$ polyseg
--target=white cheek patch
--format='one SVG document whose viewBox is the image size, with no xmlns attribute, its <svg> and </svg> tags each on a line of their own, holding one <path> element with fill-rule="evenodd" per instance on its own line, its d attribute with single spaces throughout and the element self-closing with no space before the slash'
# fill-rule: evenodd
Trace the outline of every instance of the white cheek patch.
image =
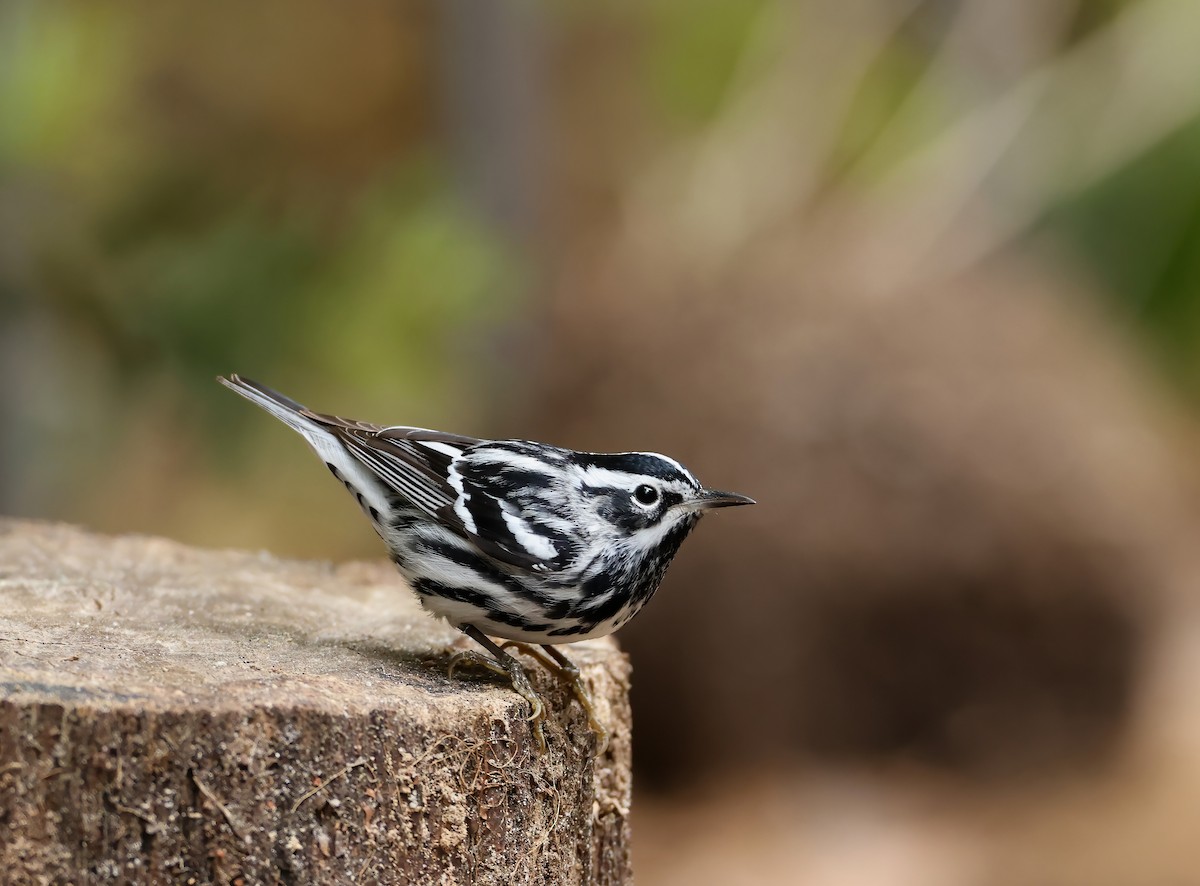
<svg viewBox="0 0 1200 886">
<path fill-rule="evenodd" d="M 632 556 L 644 556 L 653 553 L 661 544 L 667 535 L 678 526 L 682 519 L 687 519 L 686 515 L 675 516 L 669 512 L 659 522 L 651 526 L 641 529 L 629 536 L 621 542 L 621 547 Z"/>
</svg>

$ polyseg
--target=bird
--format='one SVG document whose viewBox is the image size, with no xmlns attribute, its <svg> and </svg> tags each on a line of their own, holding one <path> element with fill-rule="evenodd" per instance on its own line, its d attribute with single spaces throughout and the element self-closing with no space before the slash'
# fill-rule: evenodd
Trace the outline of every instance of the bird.
<svg viewBox="0 0 1200 886">
<path fill-rule="evenodd" d="M 529 719 L 539 748 L 545 752 L 545 706 L 511 647 L 531 656 L 569 684 L 603 750 L 609 737 L 576 667 L 556 646 L 609 635 L 633 619 L 654 595 L 678 548 L 708 510 L 756 503 L 748 496 L 706 488 L 677 460 L 654 452 L 593 453 L 519 439 L 489 440 L 402 425 L 385 426 L 318 413 L 248 378 L 233 374 L 216 379 L 298 432 L 358 503 L 425 610 L 461 631 L 489 653 L 461 652 L 450 659 L 450 678 L 458 666 L 475 663 L 507 678 L 515 692 L 530 705 Z"/>
</svg>

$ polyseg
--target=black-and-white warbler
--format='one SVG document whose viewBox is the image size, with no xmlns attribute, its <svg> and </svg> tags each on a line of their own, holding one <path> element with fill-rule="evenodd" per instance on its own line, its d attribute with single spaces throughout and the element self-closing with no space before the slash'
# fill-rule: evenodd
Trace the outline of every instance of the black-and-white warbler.
<svg viewBox="0 0 1200 886">
<path fill-rule="evenodd" d="M 602 745 L 606 738 L 576 668 L 554 645 L 604 636 L 622 627 L 649 601 L 680 545 L 706 509 L 754 503 L 743 495 L 706 489 L 679 462 L 657 453 L 587 453 L 521 440 L 490 441 L 405 426 L 386 427 L 319 414 L 251 380 L 234 375 L 217 380 L 263 408 L 301 434 L 358 502 L 387 546 L 391 557 L 429 612 L 442 617 L 484 647 L 493 658 L 460 653 L 451 668 L 466 656 L 506 675 L 517 692 L 530 703 L 537 742 L 544 748 L 543 705 L 519 662 L 489 637 L 510 641 L 570 681 Z"/>
</svg>

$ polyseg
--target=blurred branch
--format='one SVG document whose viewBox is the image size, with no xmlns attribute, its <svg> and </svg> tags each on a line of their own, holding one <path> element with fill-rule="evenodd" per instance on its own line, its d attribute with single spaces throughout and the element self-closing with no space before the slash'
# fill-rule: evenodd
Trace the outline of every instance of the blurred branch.
<svg viewBox="0 0 1200 886">
<path fill-rule="evenodd" d="M 947 128 L 912 159 L 896 167 L 880 195 L 893 216 L 892 223 L 910 231 L 903 239 L 907 259 L 894 254 L 882 262 L 892 280 L 906 266 L 908 278 L 955 273 L 995 252 L 1029 229 L 1051 206 L 1109 176 L 1200 113 L 1200 54 L 1195 51 L 1195 34 L 1200 33 L 1200 7 L 1188 0 L 1148 0 L 1132 6 L 1085 42 L 1035 70 L 994 101 L 968 113 Z"/>
<path fill-rule="evenodd" d="M 1037 23 L 1044 30 L 1023 51 L 1025 58 L 1050 55 L 985 99 L 971 98 L 968 111 L 945 112 L 908 154 L 896 148 L 912 131 L 914 109 L 928 110 L 931 94 L 961 80 L 971 60 L 963 35 L 980 27 L 981 3 L 965 4 L 930 67 L 856 168 L 881 167 L 883 172 L 863 194 L 844 189 L 831 208 L 862 227 L 855 249 L 859 283 L 871 290 L 897 290 L 926 279 L 953 274 L 999 250 L 1030 229 L 1054 205 L 1110 175 L 1200 113 L 1200 55 L 1193 44 L 1200 29 L 1200 7 L 1191 0 L 1147 0 L 1130 6 L 1091 36 L 1055 55 L 1051 53 L 1071 15 L 1073 0 L 1064 0 L 1053 15 L 1042 10 Z M 635 188 L 627 219 L 633 240 L 655 242 L 640 231 L 662 227 L 664 211 L 675 213 L 668 223 L 688 261 L 712 269 L 799 212 L 811 211 L 828 176 L 839 133 L 866 75 L 919 3 L 862 1 L 839 7 L 778 4 L 765 9 L 724 111 L 701 137 L 665 157 Z"/>
<path fill-rule="evenodd" d="M 443 28 L 444 101 L 451 152 L 459 179 L 470 203 L 515 242 L 527 247 L 540 231 L 541 189 L 545 160 L 537 148 L 544 143 L 542 96 L 538 88 L 542 45 L 538 11 L 525 0 L 452 0 L 441 5 Z"/>
<path fill-rule="evenodd" d="M 846 4 L 780 3 L 764 7 L 732 83 L 726 108 L 699 139 L 670 152 L 634 187 L 627 219 L 635 228 L 643 221 L 656 226 L 665 207 L 678 207 L 674 227 L 693 240 L 695 258 L 714 266 L 758 231 L 771 226 L 811 200 L 821 186 L 840 131 L 867 70 L 920 0 L 858 0 Z"/>
</svg>

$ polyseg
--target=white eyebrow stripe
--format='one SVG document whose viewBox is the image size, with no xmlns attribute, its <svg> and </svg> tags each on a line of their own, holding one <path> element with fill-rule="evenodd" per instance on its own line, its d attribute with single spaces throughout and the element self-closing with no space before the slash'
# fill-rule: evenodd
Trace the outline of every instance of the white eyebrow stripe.
<svg viewBox="0 0 1200 886">
<path fill-rule="evenodd" d="M 659 453 L 653 452 L 637 452 L 629 454 L 642 455 L 658 459 L 668 463 L 672 465 L 688 478 L 699 485 L 697 480 L 693 474 L 677 460 Z"/>
</svg>

